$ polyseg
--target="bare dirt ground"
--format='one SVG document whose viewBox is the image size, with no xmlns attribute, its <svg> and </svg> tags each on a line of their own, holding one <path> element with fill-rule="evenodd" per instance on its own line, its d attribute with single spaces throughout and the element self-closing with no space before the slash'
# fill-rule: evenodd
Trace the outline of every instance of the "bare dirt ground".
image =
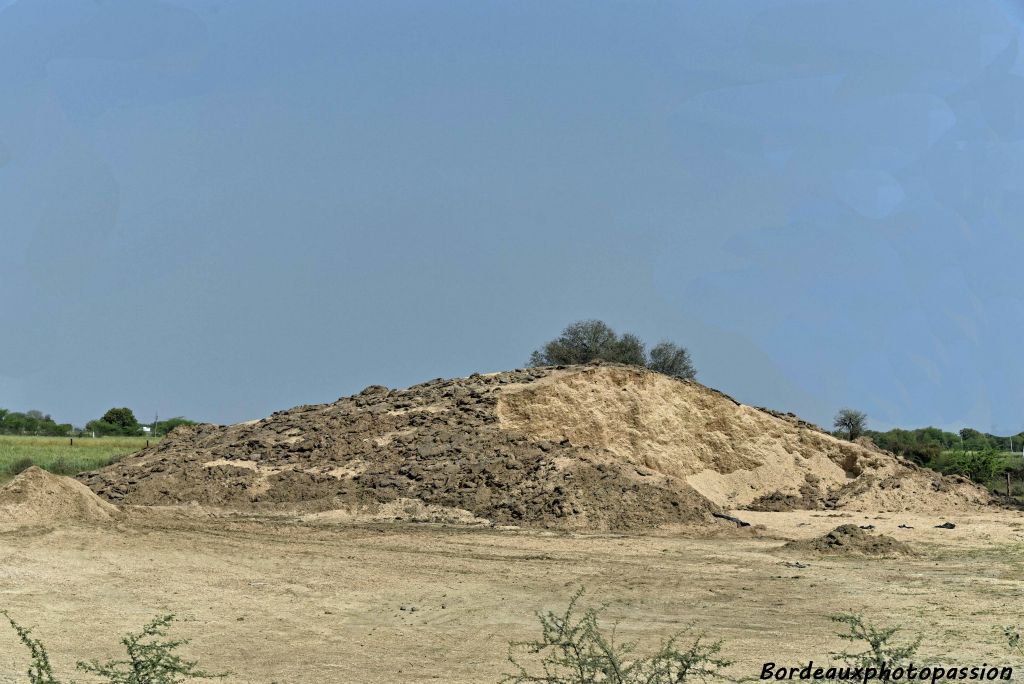
<svg viewBox="0 0 1024 684">
<path fill-rule="evenodd" d="M 736 660 L 733 675 L 756 676 L 764 660 L 797 664 L 842 647 L 827 616 L 842 611 L 860 611 L 877 623 L 900 623 L 927 636 L 924 651 L 948 661 L 1010 663 L 999 626 L 1023 623 L 1024 514 L 997 510 L 955 514 L 953 531 L 933 528 L 945 519 L 920 514 L 811 511 L 734 513 L 764 529 L 700 539 L 669 529 L 650 534 L 580 533 L 396 523 L 353 524 L 273 518 L 207 517 L 193 513 L 136 510 L 119 522 L 0 527 L 0 604 L 50 646 L 56 667 L 70 674 L 76 659 L 117 655 L 117 637 L 163 611 L 181 616 L 175 633 L 194 639 L 187 652 L 209 668 L 232 670 L 234 683 L 428 682 L 494 682 L 502 674 L 508 641 L 536 635 L 535 610 L 563 608 L 575 589 L 585 585 L 592 603 L 608 602 L 607 621 L 620 620 L 619 637 L 652 642 L 692 623 L 712 637 L 725 639 L 725 655 Z M 845 523 L 868 525 L 914 547 L 916 555 L 888 558 L 819 555 L 782 549 L 787 540 L 813 538 Z M 22 682 L 26 654 L 11 632 L 0 631 L 0 682 Z"/>
</svg>

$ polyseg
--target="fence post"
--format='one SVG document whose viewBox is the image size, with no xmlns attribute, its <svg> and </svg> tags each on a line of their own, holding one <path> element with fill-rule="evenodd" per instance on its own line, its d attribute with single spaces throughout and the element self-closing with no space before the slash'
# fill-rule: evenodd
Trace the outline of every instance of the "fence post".
<svg viewBox="0 0 1024 684">
<path fill-rule="evenodd" d="M 1011 477 L 1010 472 L 1007 471 L 1005 474 L 1006 476 L 1006 493 L 1007 497 L 1011 497 Z"/>
</svg>

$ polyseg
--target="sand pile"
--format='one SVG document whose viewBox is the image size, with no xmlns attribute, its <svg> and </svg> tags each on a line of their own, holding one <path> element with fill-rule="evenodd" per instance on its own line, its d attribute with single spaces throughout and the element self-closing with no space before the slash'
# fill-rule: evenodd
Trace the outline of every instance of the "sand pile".
<svg viewBox="0 0 1024 684">
<path fill-rule="evenodd" d="M 844 524 L 816 539 L 787 542 L 784 548 L 791 550 L 805 552 L 813 552 L 830 555 L 870 555 L 874 556 L 897 555 L 912 555 L 913 551 L 910 546 L 887 535 L 869 533 L 852 524 Z"/>
<path fill-rule="evenodd" d="M 119 512 L 117 508 L 99 497 L 85 485 L 71 478 L 54 475 L 37 467 L 31 467 L 18 475 L 0 490 L 0 523 L 29 524 L 49 524 L 61 522 L 105 522 L 117 517 Z"/>
<path fill-rule="evenodd" d="M 330 404 L 302 406 L 245 424 L 180 428 L 156 445 L 103 470 L 81 476 L 94 491 L 112 501 L 147 505 L 191 502 L 245 509 L 288 508 L 313 512 L 331 509 L 358 510 L 403 499 L 419 500 L 425 505 L 462 510 L 497 523 L 596 529 L 643 528 L 662 524 L 712 522 L 711 513 L 727 508 L 762 505 L 920 510 L 966 507 L 985 502 L 987 494 L 968 483 L 943 479 L 901 462 L 889 454 L 836 439 L 793 417 L 748 407 L 700 384 L 677 380 L 638 368 L 612 364 L 518 370 L 451 380 L 435 380 L 399 391 L 377 386 Z"/>
<path fill-rule="evenodd" d="M 938 508 L 970 508 L 989 503 L 989 494 L 962 477 L 949 478 L 902 460 L 869 444 L 843 441 L 792 415 L 746 406 L 710 388 L 629 367 L 613 366 L 593 368 L 543 379 L 517 391 L 503 394 L 497 410 L 502 425 L 537 439 L 568 440 L 575 446 L 609 454 L 615 461 L 632 463 L 685 481 L 703 496 L 722 507 L 764 510 L 790 510 L 800 508 L 841 508 L 853 510 L 899 510 L 932 511 Z"/>
</svg>

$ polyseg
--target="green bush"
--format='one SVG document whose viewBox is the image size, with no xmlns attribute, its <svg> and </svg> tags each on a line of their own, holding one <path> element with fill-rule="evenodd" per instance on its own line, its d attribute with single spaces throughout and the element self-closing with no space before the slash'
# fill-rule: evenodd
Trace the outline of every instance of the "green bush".
<svg viewBox="0 0 1024 684">
<path fill-rule="evenodd" d="M 561 335 L 532 353 L 528 362 L 530 366 L 585 364 L 594 361 L 606 361 L 646 367 L 657 372 L 679 378 L 693 380 L 697 375 L 688 350 L 666 340 L 658 344 L 648 354 L 644 342 L 631 333 L 619 334 L 601 320 L 585 320 L 573 323 L 563 329 Z"/>
<path fill-rule="evenodd" d="M 12 619 L 6 612 L 0 611 L 8 620 L 22 642 L 30 652 L 30 665 L 27 671 L 28 679 L 30 684 L 62 684 L 54 677 L 46 648 L 39 640 L 32 638 L 30 630 L 21 626 Z"/>
<path fill-rule="evenodd" d="M 860 614 L 840 614 L 831 616 L 832 621 L 846 626 L 848 631 L 838 633 L 839 638 L 851 642 L 864 642 L 867 646 L 866 650 L 852 653 L 847 651 L 837 652 L 829 654 L 850 667 L 873 667 L 879 669 L 884 665 L 894 668 L 907 665 L 916 653 L 921 643 L 920 636 L 908 643 L 900 644 L 895 643 L 895 636 L 901 631 L 901 627 L 879 628 L 865 622 Z"/>
<path fill-rule="evenodd" d="M 507 684 L 524 684 L 534 682 L 553 684 L 590 684 L 597 682 L 612 684 L 678 684 L 695 678 L 703 681 L 726 678 L 722 671 L 732 663 L 719 657 L 722 642 L 708 642 L 699 634 L 684 646 L 681 642 L 686 633 L 678 634 L 664 641 L 656 652 L 645 657 L 636 655 L 636 642 L 615 643 L 615 629 L 607 636 L 599 625 L 599 611 L 590 608 L 577 616 L 577 603 L 584 593 L 581 588 L 572 598 L 565 612 L 561 615 L 550 612 L 537 614 L 542 628 L 539 640 L 510 643 L 509 660 L 515 671 L 504 675 L 501 681 Z"/>
<path fill-rule="evenodd" d="M 11 476 L 15 476 L 32 467 L 36 464 L 31 457 L 21 457 L 9 464 L 6 469 L 7 474 Z"/>
<path fill-rule="evenodd" d="M 171 640 L 167 638 L 168 628 L 175 619 L 172 614 L 154 618 L 138 633 L 130 633 L 121 638 L 121 642 L 126 651 L 127 659 L 118 660 L 78 662 L 77 669 L 102 677 L 105 684 L 180 684 L 196 679 L 213 679 L 226 677 L 227 673 L 210 673 L 199 669 L 196 661 L 185 660 L 175 652 L 182 646 L 188 644 L 188 640 Z M 28 671 L 29 684 L 63 684 L 54 676 L 47 652 L 41 641 L 32 637 L 30 630 L 21 626 L 6 612 L 0 611 L 8 620 L 30 653 L 30 665 Z"/>
<path fill-rule="evenodd" d="M 939 470 L 947 474 L 956 474 L 963 475 L 980 484 L 986 484 L 1004 470 L 1003 458 L 999 452 L 992 450 L 977 451 L 952 452 L 944 459 L 938 462 Z"/>
<path fill-rule="evenodd" d="M 153 427 L 155 435 L 165 435 L 167 434 L 177 427 L 184 425 L 186 426 L 198 424 L 196 422 L 180 416 L 155 423 Z"/>
<path fill-rule="evenodd" d="M 123 460 L 128 455 L 124 453 L 116 453 L 107 457 L 101 466 L 107 466 L 112 465 L 118 463 Z"/>
<path fill-rule="evenodd" d="M 45 468 L 50 472 L 57 475 L 71 476 L 79 472 L 81 470 L 64 457 L 57 457 Z"/>
<path fill-rule="evenodd" d="M 938 459 L 941 453 L 941 446 L 935 443 L 913 443 L 905 446 L 902 450 L 897 452 L 901 455 L 920 465 L 926 466 Z"/>
<path fill-rule="evenodd" d="M 694 379 L 697 374 L 688 350 L 668 341 L 663 341 L 654 346 L 650 351 L 647 367 L 657 372 L 674 377 L 686 379 Z"/>
</svg>

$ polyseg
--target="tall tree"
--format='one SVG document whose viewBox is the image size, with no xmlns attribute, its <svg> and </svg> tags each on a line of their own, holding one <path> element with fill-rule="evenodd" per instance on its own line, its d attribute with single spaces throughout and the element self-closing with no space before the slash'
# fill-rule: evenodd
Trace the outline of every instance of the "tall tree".
<svg viewBox="0 0 1024 684">
<path fill-rule="evenodd" d="M 86 430 L 101 435 L 135 435 L 141 433 L 141 427 L 131 410 L 125 407 L 109 409 L 101 419 L 92 421 L 86 424 Z"/>
<path fill-rule="evenodd" d="M 612 328 L 602 321 L 596 320 L 586 320 L 569 324 L 559 336 L 531 354 L 530 366 L 581 364 L 596 360 L 622 361 L 623 353 L 627 356 L 635 355 L 635 350 L 628 349 L 629 344 L 623 342 Z M 629 336 L 634 340 L 638 341 L 635 337 Z"/>
<path fill-rule="evenodd" d="M 862 435 L 866 426 L 867 418 L 865 413 L 848 408 L 844 408 L 837 413 L 834 420 L 834 427 L 838 430 L 846 434 L 848 439 L 852 441 Z"/>
</svg>

